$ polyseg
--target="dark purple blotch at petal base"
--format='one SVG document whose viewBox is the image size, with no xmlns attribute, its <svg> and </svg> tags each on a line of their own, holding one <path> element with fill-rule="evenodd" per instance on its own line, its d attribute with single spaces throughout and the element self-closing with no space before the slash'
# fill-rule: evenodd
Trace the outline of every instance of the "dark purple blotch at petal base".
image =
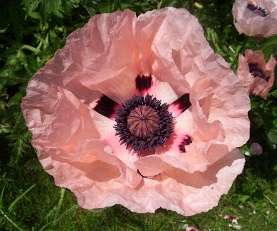
<svg viewBox="0 0 277 231">
<path fill-rule="evenodd" d="M 136 81 L 136 89 L 139 91 L 144 91 L 150 89 L 152 85 L 152 76 L 150 75 L 138 75 L 136 78 L 135 83 Z"/>
<path fill-rule="evenodd" d="M 184 153 L 186 152 L 186 146 L 191 144 L 192 142 L 192 140 L 190 136 L 186 135 L 183 139 L 180 145 L 179 146 L 179 150 Z"/>
<path fill-rule="evenodd" d="M 191 105 L 190 99 L 190 95 L 187 93 L 183 95 L 173 102 L 173 103 L 170 105 L 177 106 L 180 111 L 183 112 L 188 109 Z"/>
<path fill-rule="evenodd" d="M 269 12 L 265 9 L 257 5 L 250 3 L 247 5 L 247 9 L 248 9 L 254 13 L 262 17 L 265 17 L 269 15 Z"/>
<path fill-rule="evenodd" d="M 116 108 L 118 105 L 117 103 L 108 97 L 104 95 L 97 101 L 97 103 L 94 109 L 96 111 L 102 115 L 108 117 L 108 118 L 112 117 L 112 116 L 115 112 Z"/>
</svg>

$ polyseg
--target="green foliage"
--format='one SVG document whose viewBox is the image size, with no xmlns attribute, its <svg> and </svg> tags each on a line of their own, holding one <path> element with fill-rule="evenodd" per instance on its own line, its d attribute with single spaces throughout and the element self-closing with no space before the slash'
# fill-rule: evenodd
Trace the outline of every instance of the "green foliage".
<svg viewBox="0 0 277 231">
<path fill-rule="evenodd" d="M 219 206 L 207 213 L 187 218 L 165 210 L 160 210 L 155 214 L 135 214 L 122 207 L 118 206 L 97 211 L 86 211 L 78 207 L 75 199 L 71 193 L 65 190 L 54 186 L 53 180 L 40 167 L 35 153 L 30 144 L 31 134 L 27 131 L 20 107 L 21 100 L 25 93 L 26 85 L 31 77 L 64 43 L 67 35 L 75 29 L 86 23 L 89 17 L 98 13 L 109 12 L 129 8 L 139 13 L 166 6 L 185 7 L 192 13 L 197 16 L 204 28 L 206 36 L 212 47 L 229 62 L 235 71 L 237 65 L 238 55 L 247 48 L 262 49 L 268 58 L 271 54 L 277 56 L 277 36 L 262 40 L 253 39 L 237 33 L 233 25 L 231 11 L 233 1 L 225 0 L 201 0 L 197 1 L 163 0 L 130 1 L 125 0 L 21 0 L 0 1 L 0 230 L 56 230 L 60 231 L 81 230 L 178 230 L 182 231 L 187 224 L 193 225 L 203 230 L 221 231 L 226 230 L 236 230 L 234 226 L 224 219 L 224 215 L 229 214 L 237 216 L 242 230 L 249 231 L 263 230 L 270 231 L 276 230 L 277 224 L 277 166 L 276 162 L 277 134 L 277 92 L 276 85 L 266 101 L 256 97 L 252 97 L 251 126 L 251 139 L 243 148 L 243 152 L 249 152 L 249 143 L 258 142 L 264 147 L 264 156 L 254 157 L 248 157 L 247 165 L 243 176 L 239 177 L 229 194 L 222 199 Z"/>
</svg>

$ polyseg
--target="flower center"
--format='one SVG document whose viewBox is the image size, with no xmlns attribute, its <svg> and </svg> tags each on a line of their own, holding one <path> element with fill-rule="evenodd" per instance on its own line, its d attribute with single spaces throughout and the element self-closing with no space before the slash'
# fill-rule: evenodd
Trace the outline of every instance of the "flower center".
<svg viewBox="0 0 277 231">
<path fill-rule="evenodd" d="M 149 106 L 141 105 L 143 106 L 139 106 L 132 110 L 127 118 L 127 126 L 128 128 L 132 134 L 138 137 L 146 137 L 153 134 L 153 132 L 159 128 L 159 116 L 156 110 Z"/>
<path fill-rule="evenodd" d="M 248 65 L 250 73 L 251 73 L 253 77 L 258 77 L 263 79 L 267 81 L 268 81 L 269 77 L 270 76 L 267 76 L 263 70 L 259 67 L 258 63 L 249 63 Z"/>
<path fill-rule="evenodd" d="M 247 9 L 248 9 L 254 13 L 262 17 L 265 17 L 269 15 L 269 12 L 265 9 L 259 6 L 252 3 L 248 3 L 247 5 Z"/>
<path fill-rule="evenodd" d="M 127 101 L 116 111 L 116 115 L 115 119 L 116 123 L 114 127 L 116 131 L 116 135 L 119 136 L 121 143 L 134 150 L 139 154 L 144 151 L 152 150 L 157 147 L 163 145 L 171 135 L 173 132 L 173 118 L 171 114 L 168 110 L 168 104 L 162 104 L 161 101 L 150 95 L 144 96 L 135 96 Z"/>
</svg>

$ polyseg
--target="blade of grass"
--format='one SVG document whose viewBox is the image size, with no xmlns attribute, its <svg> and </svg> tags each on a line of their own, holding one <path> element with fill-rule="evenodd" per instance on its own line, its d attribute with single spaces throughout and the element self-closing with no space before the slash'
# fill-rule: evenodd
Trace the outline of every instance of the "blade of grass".
<svg viewBox="0 0 277 231">
<path fill-rule="evenodd" d="M 60 217 L 59 217 L 55 220 L 53 222 L 49 222 L 42 226 L 39 230 L 39 231 L 43 231 L 44 230 L 49 226 L 53 224 L 57 224 L 58 222 L 59 221 L 66 215 L 70 212 L 76 210 L 78 207 L 78 205 L 73 205 L 73 206 L 61 214 Z"/>
<path fill-rule="evenodd" d="M 47 218 L 45 219 L 51 219 L 52 223 L 55 223 L 52 221 L 55 221 L 59 213 L 62 206 L 63 200 L 64 200 L 65 190 L 63 187 L 60 191 L 60 197 L 57 205 L 54 206 L 48 213 L 45 217 Z"/>
<path fill-rule="evenodd" d="M 0 201 L 0 208 L 3 207 L 3 201 L 4 193 L 6 185 L 6 183 L 3 187 L 2 192 L 1 190 Z"/>
<path fill-rule="evenodd" d="M 3 217 L 14 227 L 18 230 L 21 231 L 25 231 L 17 225 L 4 211 L 0 208 L 0 212 Z"/>
<path fill-rule="evenodd" d="M 262 49 L 264 50 L 270 47 L 277 45 L 277 36 L 273 36 L 273 37 L 267 40 L 262 45 Z"/>
<path fill-rule="evenodd" d="M 31 186 L 24 192 L 13 201 L 8 208 L 8 211 L 11 212 L 13 207 L 14 207 L 19 200 L 20 200 L 29 192 L 37 185 L 34 184 Z"/>
<path fill-rule="evenodd" d="M 273 208 L 277 210 L 277 207 L 273 201 L 266 195 L 264 195 L 264 196 L 273 207 Z"/>
<path fill-rule="evenodd" d="M 56 220 L 62 206 L 64 198 L 65 193 L 65 189 L 63 187 L 60 192 L 60 196 L 59 201 L 57 206 L 57 210 L 56 211 L 54 220 Z"/>
</svg>

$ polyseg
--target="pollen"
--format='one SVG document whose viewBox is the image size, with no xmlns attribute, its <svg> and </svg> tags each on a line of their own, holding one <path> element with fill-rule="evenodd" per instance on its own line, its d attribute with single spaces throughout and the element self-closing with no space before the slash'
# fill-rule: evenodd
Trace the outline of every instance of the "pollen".
<svg viewBox="0 0 277 231">
<path fill-rule="evenodd" d="M 153 107 L 143 105 L 137 107 L 133 110 L 130 113 L 127 119 L 127 126 L 131 133 L 138 137 L 146 137 L 153 134 L 159 127 L 159 117 L 157 111 L 152 108 Z"/>
</svg>

